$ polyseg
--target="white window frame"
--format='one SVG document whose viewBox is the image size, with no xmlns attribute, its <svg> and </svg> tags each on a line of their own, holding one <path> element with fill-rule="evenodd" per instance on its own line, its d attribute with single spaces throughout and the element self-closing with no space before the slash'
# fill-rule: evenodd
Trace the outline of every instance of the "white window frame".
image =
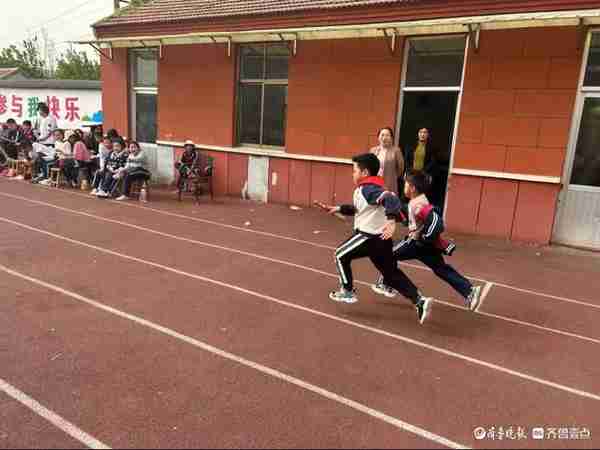
<svg viewBox="0 0 600 450">
<path fill-rule="evenodd" d="M 159 49 L 152 47 L 151 50 L 156 50 L 157 62 L 157 87 L 150 87 L 146 86 L 142 87 L 135 86 L 136 64 L 136 59 L 135 54 L 137 49 L 131 49 L 129 53 L 129 59 L 130 109 L 130 124 L 131 138 L 137 141 L 137 103 L 136 98 L 137 94 L 154 95 L 158 97 L 158 80 L 159 60 L 160 62 L 159 53 Z M 157 130 L 157 134 L 156 138 L 158 141 L 158 117 L 156 126 Z M 156 143 L 142 143 L 153 145 Z M 158 98 L 157 99 L 156 98 L 158 104 Z"/>
<path fill-rule="evenodd" d="M 463 33 L 441 35 L 412 37 L 407 38 L 404 45 L 403 63 L 399 97 L 395 130 L 395 137 L 396 145 L 399 145 L 400 133 L 405 92 L 458 92 L 455 120 L 452 135 L 450 153 L 449 170 L 444 203 L 444 219 L 447 213 L 448 194 L 451 181 L 451 176 L 454 166 L 455 148 L 459 126 L 464 82 L 468 58 L 470 39 L 470 35 Z M 463 64 L 461 78 L 459 86 L 448 86 L 424 87 L 406 86 L 406 80 L 409 52 L 410 40 L 441 39 L 445 39 L 458 36 L 465 36 L 465 42 Z"/>
<path fill-rule="evenodd" d="M 242 44 L 238 47 L 238 68 L 236 94 L 236 105 L 235 124 L 237 145 L 246 147 L 266 149 L 281 151 L 285 151 L 285 146 L 277 146 L 262 144 L 263 138 L 263 128 L 265 89 L 265 85 L 282 86 L 289 87 L 289 64 L 288 67 L 288 78 L 284 79 L 270 79 L 242 78 L 242 53 L 241 48 L 245 45 L 262 45 L 265 50 L 263 57 L 263 74 L 266 74 L 266 65 L 267 61 L 266 54 L 267 45 L 282 44 L 277 42 L 258 42 Z M 241 124 L 240 88 L 242 84 L 252 84 L 261 86 L 261 103 L 260 120 L 259 143 L 248 143 L 241 140 L 240 135 Z M 284 136 L 287 128 L 287 110 L 286 113 L 286 119 L 284 125 Z M 288 58 L 288 64 L 289 62 L 291 58 Z M 286 103 L 288 99 L 286 95 Z"/>
</svg>

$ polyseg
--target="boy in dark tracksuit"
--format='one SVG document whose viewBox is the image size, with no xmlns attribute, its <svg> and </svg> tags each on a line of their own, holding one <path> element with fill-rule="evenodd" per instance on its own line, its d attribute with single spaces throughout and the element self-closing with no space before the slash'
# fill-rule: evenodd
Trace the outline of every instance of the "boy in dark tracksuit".
<svg viewBox="0 0 600 450">
<path fill-rule="evenodd" d="M 426 185 L 425 176 L 419 172 L 413 172 L 406 175 L 404 191 L 406 197 L 410 199 L 408 207 L 409 213 L 409 233 L 407 237 L 393 246 L 393 255 L 396 261 L 403 261 L 413 259 L 417 259 L 427 266 L 440 278 L 446 282 L 464 297 L 466 305 L 471 311 L 475 311 L 479 305 L 481 287 L 472 285 L 467 279 L 444 261 L 444 245 L 440 245 L 441 240 L 439 236 L 443 228 L 441 224 L 442 220 L 436 211 L 432 209 L 425 195 Z M 380 277 L 372 287 L 376 293 L 390 297 L 395 297 L 395 287 L 391 289 L 388 283 Z"/>
<path fill-rule="evenodd" d="M 337 302 L 354 303 L 358 301 L 353 285 L 351 262 L 356 259 L 368 257 L 381 274 L 386 283 L 412 301 L 417 310 L 418 319 L 421 325 L 429 314 L 432 300 L 421 295 L 415 285 L 397 266 L 392 254 L 392 237 L 395 230 L 395 218 L 399 214 L 401 205 L 397 196 L 393 193 L 385 190 L 383 178 L 377 176 L 380 164 L 379 159 L 373 154 L 362 154 L 353 158 L 353 179 L 356 186 L 353 197 L 353 205 L 329 206 L 328 211 L 332 214 L 354 215 L 354 234 L 337 248 L 335 255 L 336 266 L 340 277 L 341 289 L 330 293 L 329 298 Z"/>
</svg>

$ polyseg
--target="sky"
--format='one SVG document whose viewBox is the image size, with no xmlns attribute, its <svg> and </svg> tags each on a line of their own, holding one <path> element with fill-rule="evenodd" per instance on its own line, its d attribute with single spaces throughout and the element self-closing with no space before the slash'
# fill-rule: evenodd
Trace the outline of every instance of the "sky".
<svg viewBox="0 0 600 450">
<path fill-rule="evenodd" d="M 94 35 L 89 25 L 113 12 L 113 0 L 16 0 L 12 2 L 2 0 L 2 3 L 9 3 L 8 7 L 0 6 L 0 48 L 13 44 L 19 45 L 24 39 L 37 33 L 41 37 L 42 30 L 45 29 L 49 38 L 55 42 L 57 54 L 69 49 L 68 41 L 87 39 L 92 39 Z M 89 46 L 79 48 L 83 50 L 89 50 Z"/>
</svg>

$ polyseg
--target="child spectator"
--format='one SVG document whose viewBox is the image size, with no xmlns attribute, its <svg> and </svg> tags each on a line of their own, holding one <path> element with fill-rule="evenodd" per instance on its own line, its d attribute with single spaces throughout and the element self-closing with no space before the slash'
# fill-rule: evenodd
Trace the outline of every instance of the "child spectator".
<svg viewBox="0 0 600 450">
<path fill-rule="evenodd" d="M 113 149 L 109 156 L 106 160 L 103 172 L 103 176 L 100 187 L 96 194 L 97 197 L 106 198 L 110 196 L 117 180 L 120 169 L 124 168 L 127 162 L 128 154 L 125 148 L 125 144 L 121 138 L 115 138 L 112 143 Z"/>
<path fill-rule="evenodd" d="M 142 179 L 147 182 L 150 178 L 152 176 L 148 170 L 148 165 L 147 156 L 144 150 L 142 150 L 136 141 L 131 141 L 129 145 L 129 154 L 126 165 L 119 173 L 120 177 L 123 178 L 123 188 L 122 195 L 116 199 L 120 201 L 129 199 L 131 186 L 134 181 Z"/>
</svg>

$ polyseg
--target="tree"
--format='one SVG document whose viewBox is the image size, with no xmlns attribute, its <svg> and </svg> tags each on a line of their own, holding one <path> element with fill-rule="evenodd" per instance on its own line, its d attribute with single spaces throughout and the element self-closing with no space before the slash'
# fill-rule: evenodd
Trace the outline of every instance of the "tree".
<svg viewBox="0 0 600 450">
<path fill-rule="evenodd" d="M 55 78 L 60 79 L 100 80 L 100 62 L 94 59 L 90 59 L 86 53 L 82 51 L 77 51 L 72 48 L 59 57 L 55 74 Z"/>
<path fill-rule="evenodd" d="M 45 62 L 40 54 L 37 37 L 26 39 L 22 42 L 22 48 L 12 45 L 7 48 L 0 49 L 0 67 L 14 67 L 19 68 L 23 75 L 29 78 L 47 78 L 49 72 Z"/>
</svg>

